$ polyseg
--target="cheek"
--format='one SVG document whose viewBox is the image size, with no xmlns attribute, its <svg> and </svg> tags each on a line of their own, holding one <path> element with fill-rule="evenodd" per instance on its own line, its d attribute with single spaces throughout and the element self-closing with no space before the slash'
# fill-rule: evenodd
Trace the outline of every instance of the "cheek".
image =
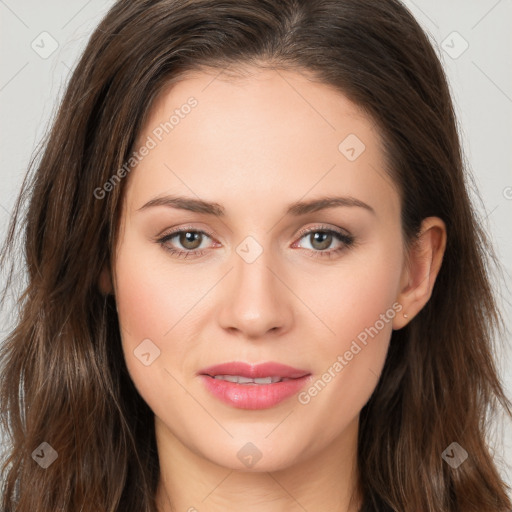
<svg viewBox="0 0 512 512">
<path fill-rule="evenodd" d="M 116 300 L 124 354 L 128 370 L 136 386 L 146 401 L 151 402 L 165 385 L 168 389 L 169 377 L 165 372 L 171 359 L 180 360 L 186 344 L 173 337 L 177 329 L 182 327 L 181 321 L 186 314 L 192 300 L 188 295 L 195 295 L 187 284 L 185 277 L 176 271 L 171 277 L 168 270 L 161 264 L 160 259 L 151 254 L 151 248 L 144 247 L 143 243 L 132 243 L 127 235 L 118 251 L 115 268 L 116 284 Z M 169 342 L 173 340 L 171 354 Z"/>
<path fill-rule="evenodd" d="M 165 331 L 165 319 L 168 318 L 169 327 L 172 320 L 172 309 L 168 309 L 167 302 L 173 294 L 165 285 L 165 281 L 158 277 L 158 273 L 151 264 L 141 265 L 141 260 L 132 252 L 121 254 L 118 259 L 116 267 L 116 278 L 117 282 L 116 299 L 120 324 L 123 335 L 130 344 L 139 342 L 146 338 L 159 339 Z"/>
<path fill-rule="evenodd" d="M 305 289 L 316 290 L 313 298 L 310 294 L 310 301 L 320 305 L 318 309 L 331 329 L 331 336 L 317 338 L 315 347 L 311 346 L 311 358 L 319 362 L 314 383 L 299 397 L 299 402 L 311 408 L 312 416 L 326 420 L 332 413 L 332 407 L 339 411 L 336 424 L 354 419 L 370 397 L 377 383 L 385 361 L 392 329 L 393 318 L 401 312 L 402 306 L 396 302 L 402 268 L 401 244 L 392 245 L 383 243 L 365 252 L 363 256 L 355 255 L 331 275 L 322 295 L 318 286 L 314 289 L 309 282 Z"/>
<path fill-rule="evenodd" d="M 399 306 L 392 307 L 398 295 L 403 265 L 403 255 L 400 239 L 396 237 L 395 243 L 378 240 L 370 246 L 357 249 L 343 260 L 339 266 L 320 277 L 311 277 L 303 287 L 304 293 L 309 295 L 309 301 L 316 305 L 322 317 L 333 331 L 331 339 L 339 340 L 340 349 L 349 340 L 353 339 L 361 332 L 378 322 L 378 327 L 389 334 L 391 330 L 391 322 L 385 322 L 385 329 L 382 325 L 381 316 L 389 310 L 388 316 L 393 316 Z"/>
<path fill-rule="evenodd" d="M 184 373 L 188 377 L 195 369 L 194 358 L 199 346 L 203 323 L 213 316 L 203 311 L 204 299 L 218 278 L 214 271 L 206 266 L 201 272 L 193 265 L 169 263 L 169 257 L 165 251 L 143 241 L 134 232 L 127 231 L 117 251 L 115 270 L 116 298 L 124 354 L 128 371 L 139 392 L 154 411 L 159 411 L 163 404 L 181 404 L 188 399 L 178 383 Z"/>
<path fill-rule="evenodd" d="M 131 241 L 129 234 L 118 251 L 116 262 L 116 299 L 120 323 L 128 343 L 139 343 L 144 337 L 162 341 L 172 336 L 172 330 L 185 316 L 203 287 L 185 267 L 173 270 L 169 265 L 164 252 L 155 252 L 154 247 L 136 240 Z"/>
</svg>

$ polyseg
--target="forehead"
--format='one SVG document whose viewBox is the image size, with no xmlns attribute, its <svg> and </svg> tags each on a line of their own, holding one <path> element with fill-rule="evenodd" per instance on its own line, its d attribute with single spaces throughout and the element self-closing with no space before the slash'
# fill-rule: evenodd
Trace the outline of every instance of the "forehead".
<svg viewBox="0 0 512 512">
<path fill-rule="evenodd" d="M 268 201 L 272 198 L 290 202 L 308 194 L 338 191 L 370 197 L 373 191 L 389 192 L 390 207 L 397 207 L 397 194 L 385 168 L 381 138 L 372 120 L 339 91 L 330 86 L 313 80 L 310 74 L 296 71 L 269 69 L 247 69 L 241 74 L 234 75 L 223 70 L 203 70 L 189 73 L 163 91 L 153 106 L 147 121 L 138 138 L 136 149 L 146 145 L 152 146 L 131 175 L 128 194 L 138 207 L 143 200 L 159 194 L 184 192 L 220 202 L 218 195 L 240 201 Z"/>
</svg>

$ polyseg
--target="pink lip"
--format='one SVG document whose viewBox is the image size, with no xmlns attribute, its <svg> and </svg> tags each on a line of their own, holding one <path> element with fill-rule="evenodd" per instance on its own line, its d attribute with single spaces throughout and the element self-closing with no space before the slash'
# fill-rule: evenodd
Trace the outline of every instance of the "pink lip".
<svg viewBox="0 0 512 512">
<path fill-rule="evenodd" d="M 234 407 L 244 409 L 266 409 L 276 405 L 298 392 L 310 380 L 311 374 L 306 371 L 278 363 L 271 362 L 253 365 L 242 362 L 230 362 L 205 368 L 198 373 L 208 391 L 225 403 Z M 213 378 L 217 375 L 236 375 L 250 378 L 279 377 L 289 379 L 285 381 L 268 384 L 242 384 L 229 382 Z"/>
</svg>

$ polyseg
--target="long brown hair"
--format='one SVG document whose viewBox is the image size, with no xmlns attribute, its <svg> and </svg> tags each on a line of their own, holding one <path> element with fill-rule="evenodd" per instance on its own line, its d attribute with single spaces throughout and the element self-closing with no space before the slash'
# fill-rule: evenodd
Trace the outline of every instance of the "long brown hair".
<svg viewBox="0 0 512 512">
<path fill-rule="evenodd" d="M 91 511 L 156 512 L 155 495 L 159 472 L 152 413 L 133 386 L 124 363 L 114 297 L 102 294 L 97 286 L 102 267 L 111 264 L 125 179 L 98 200 L 98 191 L 129 159 L 138 134 L 158 94 L 187 71 L 201 68 L 241 70 L 246 64 L 306 71 L 323 83 L 333 86 L 366 111 L 378 126 L 385 142 L 387 170 L 401 192 L 404 241 L 413 241 L 423 218 L 438 215 L 447 224 L 448 240 L 444 260 L 430 301 L 405 329 L 393 332 L 386 364 L 374 394 L 361 412 L 358 459 L 365 511 L 495 512 L 509 510 L 512 506 L 486 444 L 487 423 L 499 405 L 511 413 L 493 362 L 493 341 L 500 322 L 488 276 L 489 246 L 468 197 L 466 177 L 451 99 L 444 72 L 427 37 L 408 10 L 396 0 L 119 0 L 94 32 L 72 76 L 52 128 L 30 170 L 17 203 L 2 256 L 3 267 L 12 256 L 23 254 L 26 280 L 19 297 L 16 325 L 1 347 L 1 410 L 9 445 L 3 469 L 3 512 Z M 467 451 L 468 459 L 455 469 L 444 461 L 441 454 L 454 441 Z M 44 441 L 51 445 L 59 459 L 44 470 L 34 460 Z M 9 266 L 8 290 L 14 284 L 15 266 Z"/>
</svg>

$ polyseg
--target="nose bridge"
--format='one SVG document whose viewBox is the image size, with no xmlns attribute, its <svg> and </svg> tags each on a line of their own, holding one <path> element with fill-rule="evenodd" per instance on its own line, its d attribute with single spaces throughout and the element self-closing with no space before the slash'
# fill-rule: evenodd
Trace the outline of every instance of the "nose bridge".
<svg viewBox="0 0 512 512">
<path fill-rule="evenodd" d="M 260 243 L 254 236 L 247 236 L 237 247 L 232 256 L 234 268 L 230 278 L 230 285 L 224 297 L 220 319 L 222 326 L 244 332 L 247 336 L 254 337 L 263 336 L 267 331 L 287 328 L 292 318 L 291 305 L 286 295 L 286 290 L 274 274 L 279 266 L 277 259 L 272 253 L 269 240 Z"/>
</svg>

